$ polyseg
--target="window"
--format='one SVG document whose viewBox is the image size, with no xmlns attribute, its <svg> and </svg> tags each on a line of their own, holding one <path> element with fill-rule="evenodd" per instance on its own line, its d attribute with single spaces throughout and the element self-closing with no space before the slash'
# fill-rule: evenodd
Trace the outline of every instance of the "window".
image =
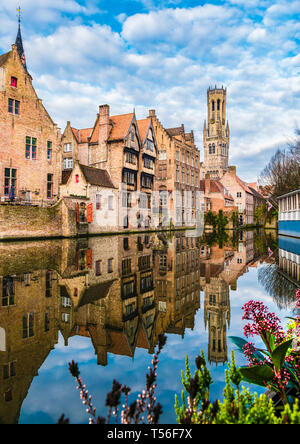
<svg viewBox="0 0 300 444">
<path fill-rule="evenodd" d="M 138 266 L 140 271 L 142 270 L 146 270 L 150 268 L 151 266 L 151 256 L 149 255 L 145 256 L 140 256 L 138 259 Z"/>
<path fill-rule="evenodd" d="M 113 258 L 109 258 L 111 259 L 108 259 L 108 273 L 112 273 L 113 271 Z"/>
<path fill-rule="evenodd" d="M 11 83 L 10 83 L 12 87 L 17 88 L 17 78 L 13 76 L 11 78 Z"/>
<path fill-rule="evenodd" d="M 45 312 L 44 321 L 44 331 L 47 332 L 50 330 L 50 321 L 49 312 Z"/>
<path fill-rule="evenodd" d="M 71 308 L 72 306 L 72 301 L 70 297 L 61 297 L 61 306 L 64 308 Z"/>
<path fill-rule="evenodd" d="M 131 273 L 131 258 L 127 258 L 122 260 L 122 274 L 123 276 Z"/>
<path fill-rule="evenodd" d="M 122 294 L 123 298 L 127 298 L 132 297 L 136 294 L 136 288 L 135 281 L 131 281 L 123 284 L 122 289 Z"/>
<path fill-rule="evenodd" d="M 37 156 L 37 140 L 36 138 L 32 138 L 27 136 L 26 138 L 25 153 L 25 158 L 29 160 L 36 160 Z"/>
<path fill-rule="evenodd" d="M 242 193 L 241 192 L 237 192 L 237 198 L 241 198 L 242 197 Z"/>
<path fill-rule="evenodd" d="M 20 107 L 20 102 L 16 100 L 9 98 L 8 101 L 8 112 L 17 115 L 19 115 Z"/>
<path fill-rule="evenodd" d="M 66 313 L 62 313 L 62 321 L 66 323 L 68 323 L 70 318 L 70 314 Z"/>
<path fill-rule="evenodd" d="M 46 282 L 45 295 L 47 298 L 51 297 L 52 293 L 52 281 L 51 283 L 52 277 L 52 272 L 50 271 L 46 271 Z"/>
<path fill-rule="evenodd" d="M 33 313 L 29 313 L 29 314 L 23 316 L 22 323 L 23 328 L 22 329 L 22 335 L 23 339 L 31 337 L 35 336 L 34 335 L 34 315 Z"/>
<path fill-rule="evenodd" d="M 154 165 L 153 159 L 146 157 L 144 159 L 144 167 L 149 169 L 153 169 Z"/>
<path fill-rule="evenodd" d="M 7 277 L 3 277 L 2 288 L 2 306 L 9 306 L 14 305 L 15 287 L 14 279 L 11 275 Z"/>
<path fill-rule="evenodd" d="M 164 150 L 160 151 L 159 152 L 159 160 L 166 160 L 167 158 L 166 151 Z"/>
<path fill-rule="evenodd" d="M 96 276 L 100 276 L 102 272 L 101 269 L 102 271 L 102 262 L 101 260 L 97 260 L 95 263 L 95 272 Z"/>
<path fill-rule="evenodd" d="M 49 141 L 47 143 L 47 159 L 50 161 L 52 158 L 52 143 L 53 142 Z"/>
<path fill-rule="evenodd" d="M 72 169 L 73 167 L 73 159 L 71 158 L 65 158 L 63 162 L 63 168 L 66 169 Z"/>
<path fill-rule="evenodd" d="M 14 196 L 16 193 L 16 187 L 17 173 L 17 169 L 5 168 L 4 173 L 4 194 L 5 196 L 9 196 L 11 191 L 13 191 Z"/>
<path fill-rule="evenodd" d="M 209 154 L 215 154 L 215 145 L 213 144 L 211 145 L 209 145 Z"/>
<path fill-rule="evenodd" d="M 113 196 L 108 196 L 108 208 L 109 210 L 113 210 Z"/>
<path fill-rule="evenodd" d="M 135 174 L 133 172 L 127 171 L 123 171 L 123 183 L 130 185 L 134 185 L 135 183 Z"/>
<path fill-rule="evenodd" d="M 100 210 L 101 208 L 101 202 L 102 196 L 100 194 L 96 194 L 96 210 Z"/>
<path fill-rule="evenodd" d="M 7 379 L 16 375 L 15 368 L 15 362 L 13 361 L 3 365 L 3 379 Z"/>
<path fill-rule="evenodd" d="M 145 276 L 141 277 L 140 282 L 140 292 L 143 293 L 150 291 L 153 289 L 153 280 L 152 275 L 148 275 L 150 276 Z"/>
<path fill-rule="evenodd" d="M 145 188 L 151 188 L 152 186 L 152 178 L 148 176 L 142 175 L 141 180 L 141 186 Z"/>
<path fill-rule="evenodd" d="M 154 144 L 152 140 L 147 139 L 147 149 L 151 150 L 149 151 L 154 151 Z"/>
<path fill-rule="evenodd" d="M 64 146 L 64 152 L 71 152 L 71 143 L 65 143 Z"/>
<path fill-rule="evenodd" d="M 176 165 L 176 182 L 179 182 L 179 167 L 180 166 Z"/>
<path fill-rule="evenodd" d="M 79 183 L 79 176 L 77 173 L 75 177 L 75 182 L 78 183 Z"/>
<path fill-rule="evenodd" d="M 128 163 L 135 165 L 137 164 L 137 156 L 135 154 L 128 152 L 126 152 L 125 155 L 125 161 Z"/>
<path fill-rule="evenodd" d="M 180 159 L 180 155 L 179 151 L 176 151 L 176 161 L 179 161 Z"/>
<path fill-rule="evenodd" d="M 122 195 L 122 206 L 125 208 L 130 208 L 132 204 L 132 197 L 131 193 L 129 193 L 123 192 Z"/>
<path fill-rule="evenodd" d="M 53 197 L 53 174 L 47 174 L 47 197 L 48 199 L 52 199 Z"/>
</svg>

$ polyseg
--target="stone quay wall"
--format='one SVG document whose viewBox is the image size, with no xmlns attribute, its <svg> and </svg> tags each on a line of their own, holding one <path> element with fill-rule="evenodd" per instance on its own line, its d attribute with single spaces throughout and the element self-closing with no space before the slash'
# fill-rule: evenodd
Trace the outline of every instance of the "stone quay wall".
<svg viewBox="0 0 300 444">
<path fill-rule="evenodd" d="M 72 215 L 62 200 L 50 208 L 46 208 L 18 205 L 0 205 L 0 240 L 42 238 L 67 237 L 76 235 L 76 224 L 72 223 Z M 76 217 L 74 213 L 73 217 Z"/>
</svg>

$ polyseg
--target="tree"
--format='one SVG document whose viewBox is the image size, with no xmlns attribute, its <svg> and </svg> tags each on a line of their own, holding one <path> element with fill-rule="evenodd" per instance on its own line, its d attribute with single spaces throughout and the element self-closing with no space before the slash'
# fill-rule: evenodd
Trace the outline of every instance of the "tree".
<svg viewBox="0 0 300 444">
<path fill-rule="evenodd" d="M 297 129 L 295 140 L 288 144 L 286 148 L 278 149 L 269 162 L 263 170 L 259 178 L 259 184 L 271 186 L 272 192 L 272 197 L 276 198 L 277 197 L 293 190 L 300 186 L 300 131 Z"/>
</svg>

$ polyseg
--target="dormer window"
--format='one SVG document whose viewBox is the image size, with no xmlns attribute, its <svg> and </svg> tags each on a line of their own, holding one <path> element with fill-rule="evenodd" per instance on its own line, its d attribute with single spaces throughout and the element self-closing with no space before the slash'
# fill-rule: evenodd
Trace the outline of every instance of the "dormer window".
<svg viewBox="0 0 300 444">
<path fill-rule="evenodd" d="M 11 86 L 15 88 L 17 88 L 17 81 L 18 81 L 16 77 L 12 76 L 11 79 Z"/>
</svg>

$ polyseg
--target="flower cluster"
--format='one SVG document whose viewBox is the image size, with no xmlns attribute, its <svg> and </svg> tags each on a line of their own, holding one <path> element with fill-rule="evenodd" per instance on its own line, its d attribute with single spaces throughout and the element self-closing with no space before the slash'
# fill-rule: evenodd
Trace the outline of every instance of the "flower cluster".
<svg viewBox="0 0 300 444">
<path fill-rule="evenodd" d="M 261 336 L 267 333 L 274 335 L 277 344 L 281 343 L 284 339 L 285 335 L 281 328 L 279 319 L 274 313 L 270 313 L 268 309 L 262 302 L 250 300 L 242 308 L 244 311 L 243 320 L 249 320 L 253 323 L 249 323 L 244 326 L 244 335 L 247 337 L 258 335 Z"/>
</svg>

